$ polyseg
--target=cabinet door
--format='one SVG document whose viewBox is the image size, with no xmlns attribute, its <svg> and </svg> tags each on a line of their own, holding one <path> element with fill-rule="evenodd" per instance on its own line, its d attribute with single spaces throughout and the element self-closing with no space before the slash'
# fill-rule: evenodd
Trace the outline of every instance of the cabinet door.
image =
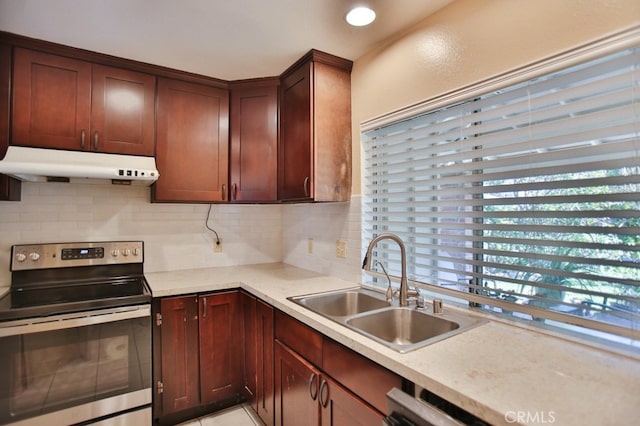
<svg viewBox="0 0 640 426">
<path fill-rule="evenodd" d="M 14 69 L 14 93 L 12 143 L 16 145 L 75 150 L 83 150 L 88 146 L 90 129 L 91 87 L 91 63 L 84 62 L 16 47 Z"/>
<path fill-rule="evenodd" d="M 199 374 L 198 352 L 194 348 L 198 348 L 198 309 L 196 296 L 188 296 L 162 299 L 160 310 L 162 316 L 161 337 L 161 372 L 163 385 L 162 400 L 163 414 L 169 414 L 199 405 L 199 391 L 197 378 Z"/>
<path fill-rule="evenodd" d="M 256 411 L 259 416 L 267 426 L 272 426 L 274 423 L 274 314 L 273 309 L 270 305 L 258 300 L 256 303 L 256 318 L 257 357 L 256 374 L 257 379 L 256 388 L 256 398 L 257 406 Z"/>
<path fill-rule="evenodd" d="M 9 144 L 10 112 L 10 106 L 11 66 L 12 62 L 11 59 L 12 49 L 10 45 L 4 43 L 0 43 L 0 160 L 4 157 Z M 0 175 L 0 200 L 11 201 L 20 201 L 21 197 L 21 182 L 5 175 Z"/>
<path fill-rule="evenodd" d="M 320 417 L 320 406 L 317 401 L 319 388 L 320 373 L 312 365 L 276 340 L 274 353 L 275 367 L 274 373 L 275 381 L 275 424 L 279 426 L 306 425 L 319 425 Z"/>
<path fill-rule="evenodd" d="M 148 156 L 154 156 L 155 138 L 155 76 L 116 68 L 97 65 L 93 65 L 92 82 L 92 110 L 90 144 L 90 150 L 102 152 Z"/>
<path fill-rule="evenodd" d="M 199 305 L 200 317 L 199 326 L 200 344 L 199 348 L 200 362 L 200 375 L 201 400 L 203 404 L 220 401 L 239 395 L 242 387 L 242 319 L 239 307 L 239 291 L 229 292 L 199 296 Z"/>
<path fill-rule="evenodd" d="M 228 92 L 218 88 L 168 79 L 160 78 L 158 82 L 158 103 L 156 159 L 160 177 L 153 187 L 153 201 L 214 202 L 227 200 L 228 160 L 228 135 L 229 103 Z"/>
<path fill-rule="evenodd" d="M 387 412 L 387 401 L 386 396 L 387 392 L 394 388 L 403 388 L 403 382 L 402 377 L 388 370 L 356 352 L 330 339 L 325 337 L 323 343 L 322 370 L 329 375 L 343 386 L 376 409 L 381 412 Z"/>
<path fill-rule="evenodd" d="M 313 90 L 314 114 L 313 118 L 314 154 L 313 198 L 317 201 L 349 201 L 351 193 L 352 165 L 351 102 L 351 89 L 350 72 L 342 68 L 319 62 L 313 62 Z"/>
<path fill-rule="evenodd" d="M 334 381 L 324 375 L 321 380 L 318 396 L 321 408 L 321 421 L 322 426 L 347 426 L 360 425 L 365 426 L 382 424 L 384 416 L 375 410 Z"/>
<path fill-rule="evenodd" d="M 310 199 L 313 189 L 313 139 L 311 118 L 313 111 L 312 102 L 313 98 L 311 73 L 312 69 L 312 63 L 306 63 L 294 72 L 283 79 L 281 89 L 281 119 L 279 154 L 278 198 L 282 200 L 305 199 Z"/>
<path fill-rule="evenodd" d="M 277 201 L 277 81 L 264 85 L 240 85 L 232 87 L 231 96 L 230 188 L 230 201 Z"/>
<path fill-rule="evenodd" d="M 256 397 L 257 377 L 257 340 L 256 331 L 257 327 L 256 318 L 256 298 L 248 294 L 242 292 L 240 297 L 243 314 L 244 356 L 243 396 L 247 399 L 247 401 L 254 409 L 257 413 L 257 401 Z"/>
</svg>

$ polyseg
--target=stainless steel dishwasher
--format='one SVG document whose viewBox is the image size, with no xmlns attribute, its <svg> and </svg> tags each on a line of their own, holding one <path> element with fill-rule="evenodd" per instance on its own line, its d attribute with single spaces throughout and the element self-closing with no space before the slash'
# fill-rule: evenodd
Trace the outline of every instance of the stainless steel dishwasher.
<svg viewBox="0 0 640 426">
<path fill-rule="evenodd" d="M 388 414 L 383 421 L 383 425 L 396 426 L 458 426 L 465 425 L 484 426 L 488 424 L 478 418 L 454 405 L 445 401 L 431 393 L 422 389 L 417 397 L 408 394 L 399 389 L 395 388 L 387 393 Z"/>
</svg>

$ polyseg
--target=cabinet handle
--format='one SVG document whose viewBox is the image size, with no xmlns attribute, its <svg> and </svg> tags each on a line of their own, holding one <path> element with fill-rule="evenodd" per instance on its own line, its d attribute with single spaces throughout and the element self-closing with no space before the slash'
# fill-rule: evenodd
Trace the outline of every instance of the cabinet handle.
<svg viewBox="0 0 640 426">
<path fill-rule="evenodd" d="M 309 392 L 311 397 L 314 401 L 316 400 L 318 395 L 317 386 L 314 386 L 315 382 L 316 382 L 317 376 L 315 373 L 312 373 L 309 380 Z M 315 394 L 314 392 L 315 389 Z"/>
<path fill-rule="evenodd" d="M 81 149 L 83 149 L 84 151 L 85 145 L 85 139 L 86 133 L 84 129 L 82 129 L 81 132 Z"/>
<path fill-rule="evenodd" d="M 95 131 L 94 134 L 94 150 L 97 151 L 98 149 L 98 143 L 99 135 L 98 131 Z"/>
<path fill-rule="evenodd" d="M 304 192 L 305 197 L 309 197 L 309 188 L 308 188 L 310 180 L 310 177 L 307 176 L 305 179 L 303 184 Z"/>
<path fill-rule="evenodd" d="M 232 186 L 232 191 L 231 196 L 233 201 L 237 200 L 237 185 L 235 182 Z"/>
<path fill-rule="evenodd" d="M 222 184 L 222 199 L 223 201 L 226 200 L 226 184 Z"/>
<path fill-rule="evenodd" d="M 207 312 L 207 299 L 205 298 L 203 298 L 203 318 L 206 318 Z"/>
<path fill-rule="evenodd" d="M 329 395 L 328 382 L 325 380 L 323 380 L 320 386 L 320 403 L 323 408 L 326 408 L 328 404 L 329 400 Z M 326 389 L 326 393 L 325 395 L 325 391 Z"/>
</svg>

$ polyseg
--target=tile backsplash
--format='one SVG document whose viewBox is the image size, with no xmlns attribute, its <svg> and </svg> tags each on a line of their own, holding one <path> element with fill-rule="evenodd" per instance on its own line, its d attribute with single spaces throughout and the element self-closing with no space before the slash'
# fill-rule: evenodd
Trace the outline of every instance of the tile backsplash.
<svg viewBox="0 0 640 426">
<path fill-rule="evenodd" d="M 10 282 L 9 261 L 11 245 L 28 243 L 115 240 L 141 240 L 145 242 L 145 271 L 149 272 L 256 263 L 283 262 L 346 279 L 359 281 L 360 235 L 360 200 L 357 196 L 349 203 L 283 205 L 246 205 L 212 204 L 208 224 L 217 231 L 222 241 L 222 253 L 215 253 L 213 247 L 216 236 L 205 227 L 209 204 L 157 204 L 149 202 L 150 188 L 142 186 L 125 187 L 105 184 L 22 183 L 22 202 L 0 202 L 0 284 Z M 335 257 L 337 240 L 345 241 L 347 258 Z M 313 239 L 313 252 L 308 252 L 308 239 Z"/>
</svg>

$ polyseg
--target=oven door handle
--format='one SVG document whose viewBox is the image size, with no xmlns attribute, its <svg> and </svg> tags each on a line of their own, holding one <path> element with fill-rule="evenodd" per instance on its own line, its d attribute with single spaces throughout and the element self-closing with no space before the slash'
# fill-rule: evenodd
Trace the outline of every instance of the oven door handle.
<svg viewBox="0 0 640 426">
<path fill-rule="evenodd" d="M 0 322 L 0 337 L 4 337 L 56 330 L 100 324 L 135 318 L 151 317 L 151 309 L 149 304 L 131 306 L 80 312 L 76 313 L 16 320 L 5 322 Z"/>
</svg>

